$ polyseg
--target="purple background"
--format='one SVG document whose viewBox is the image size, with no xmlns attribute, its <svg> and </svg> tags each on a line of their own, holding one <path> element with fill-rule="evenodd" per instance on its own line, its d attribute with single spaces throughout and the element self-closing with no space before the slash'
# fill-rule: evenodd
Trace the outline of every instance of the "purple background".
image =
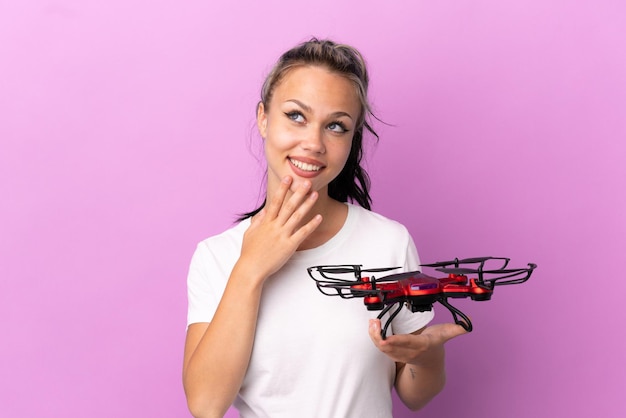
<svg viewBox="0 0 626 418">
<path fill-rule="evenodd" d="M 186 315 L 185 277 L 195 243 L 228 227 L 234 215 L 256 205 L 263 169 L 258 162 L 259 139 L 254 130 L 254 110 L 263 77 L 280 52 L 314 34 L 359 46 L 371 65 L 374 110 L 388 125 L 377 124 L 382 139 L 368 154 L 376 210 L 408 225 L 424 261 L 484 255 L 510 256 L 514 265 L 539 264 L 535 276 L 525 285 L 498 289 L 490 303 L 457 302 L 474 320 L 475 332 L 448 343 L 448 386 L 419 416 L 426 417 L 622 417 L 625 413 L 624 277 L 626 238 L 625 162 L 626 154 L 626 11 L 623 0 L 568 1 L 544 0 L 402 1 L 228 2 L 156 0 L 31 0 L 0 3 L 0 389 L 0 417 L 187 417 L 180 374 Z M 413 416 L 398 404 L 396 417 Z M 439 310 L 438 321 L 450 320 L 447 311 Z"/>
</svg>

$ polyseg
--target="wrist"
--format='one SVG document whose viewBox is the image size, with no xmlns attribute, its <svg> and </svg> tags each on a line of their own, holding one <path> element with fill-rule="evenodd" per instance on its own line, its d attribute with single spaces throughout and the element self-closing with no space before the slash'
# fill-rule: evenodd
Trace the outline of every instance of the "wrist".
<svg viewBox="0 0 626 418">
<path fill-rule="evenodd" d="M 229 282 L 234 282 L 231 284 L 238 284 L 250 289 L 262 288 L 264 282 L 267 277 L 254 265 L 256 263 L 249 263 L 239 260 L 234 266 L 230 276 Z"/>
<path fill-rule="evenodd" d="M 406 363 L 416 367 L 428 369 L 435 368 L 439 368 L 443 365 L 445 357 L 445 350 L 443 345 L 436 345 L 422 352 L 411 361 L 408 363 Z"/>
</svg>

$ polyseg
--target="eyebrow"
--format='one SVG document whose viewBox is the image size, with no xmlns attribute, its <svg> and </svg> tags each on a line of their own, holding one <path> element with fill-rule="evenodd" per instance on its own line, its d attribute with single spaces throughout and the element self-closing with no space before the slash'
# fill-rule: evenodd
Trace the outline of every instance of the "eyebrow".
<svg viewBox="0 0 626 418">
<path fill-rule="evenodd" d="M 299 100 L 295 99 L 289 99 L 285 101 L 288 102 L 293 102 L 306 111 L 310 113 L 312 112 L 312 108 Z M 353 119 L 351 115 L 349 113 L 341 111 L 338 111 L 333 113 L 329 116 L 336 118 L 337 117 L 345 116 L 351 119 Z"/>
</svg>

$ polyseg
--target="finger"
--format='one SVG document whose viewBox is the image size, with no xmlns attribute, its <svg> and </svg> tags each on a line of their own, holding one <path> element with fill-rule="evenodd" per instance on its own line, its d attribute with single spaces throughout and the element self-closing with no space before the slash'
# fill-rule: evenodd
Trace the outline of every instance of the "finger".
<svg viewBox="0 0 626 418">
<path fill-rule="evenodd" d="M 411 339 L 415 335 L 407 334 L 409 335 L 401 334 L 397 335 L 393 334 L 389 335 L 386 335 L 385 339 L 382 338 L 382 325 L 380 319 L 371 320 L 369 321 L 374 321 L 370 329 L 370 335 L 375 341 L 378 346 L 382 349 L 383 347 L 387 350 L 409 347 L 412 345 Z"/>
<path fill-rule="evenodd" d="M 381 334 L 381 325 L 380 320 L 376 319 L 370 320 L 369 333 L 371 339 L 378 350 L 389 357 L 392 361 L 397 362 L 406 362 L 405 357 L 407 356 L 403 354 L 406 350 L 403 351 L 398 349 L 398 348 L 390 339 L 395 336 L 386 337 L 383 341 Z"/>
<path fill-rule="evenodd" d="M 266 206 L 267 212 L 269 219 L 273 219 L 277 216 L 281 209 L 285 200 L 285 198 L 290 188 L 293 181 L 292 177 L 286 175 L 281 181 L 278 188 L 271 198 L 270 197 Z"/>
<path fill-rule="evenodd" d="M 385 341 L 390 345 L 400 348 L 405 347 L 409 347 L 414 345 L 414 339 L 415 335 L 409 334 L 388 335 Z"/>
<path fill-rule="evenodd" d="M 292 238 L 298 245 L 302 243 L 321 223 L 323 219 L 321 215 L 317 214 L 308 222 L 293 233 Z"/>
<path fill-rule="evenodd" d="M 307 195 L 301 197 L 304 199 L 301 201 L 293 195 L 294 202 L 289 202 L 298 205 L 285 221 L 285 226 L 294 230 L 297 228 L 313 207 L 319 196 L 317 192 L 313 191 Z M 279 217 L 287 216 L 289 209 L 285 208 L 284 213 L 282 211 Z"/>
<path fill-rule="evenodd" d="M 297 210 L 301 207 L 303 203 L 307 202 L 307 197 L 311 197 L 310 192 L 312 185 L 310 181 L 304 181 L 299 184 L 294 193 L 288 198 L 285 199 L 276 218 L 284 224 L 286 224 L 295 213 L 296 217 L 296 225 L 301 219 L 308 210 L 298 213 Z"/>
<path fill-rule="evenodd" d="M 370 319 L 369 322 L 369 330 L 368 328 L 369 335 L 372 340 L 379 349 L 383 343 L 388 344 L 386 341 L 382 339 L 381 332 L 381 324 L 379 319 Z"/>
</svg>

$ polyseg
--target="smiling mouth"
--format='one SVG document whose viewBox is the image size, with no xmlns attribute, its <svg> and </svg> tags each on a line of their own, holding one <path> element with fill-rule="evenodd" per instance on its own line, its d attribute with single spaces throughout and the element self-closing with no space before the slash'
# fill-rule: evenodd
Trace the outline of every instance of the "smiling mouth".
<svg viewBox="0 0 626 418">
<path fill-rule="evenodd" d="M 293 159 L 289 159 L 292 164 L 299 169 L 305 171 L 312 172 L 316 172 L 318 171 L 323 167 L 315 165 L 298 161 Z"/>
</svg>

